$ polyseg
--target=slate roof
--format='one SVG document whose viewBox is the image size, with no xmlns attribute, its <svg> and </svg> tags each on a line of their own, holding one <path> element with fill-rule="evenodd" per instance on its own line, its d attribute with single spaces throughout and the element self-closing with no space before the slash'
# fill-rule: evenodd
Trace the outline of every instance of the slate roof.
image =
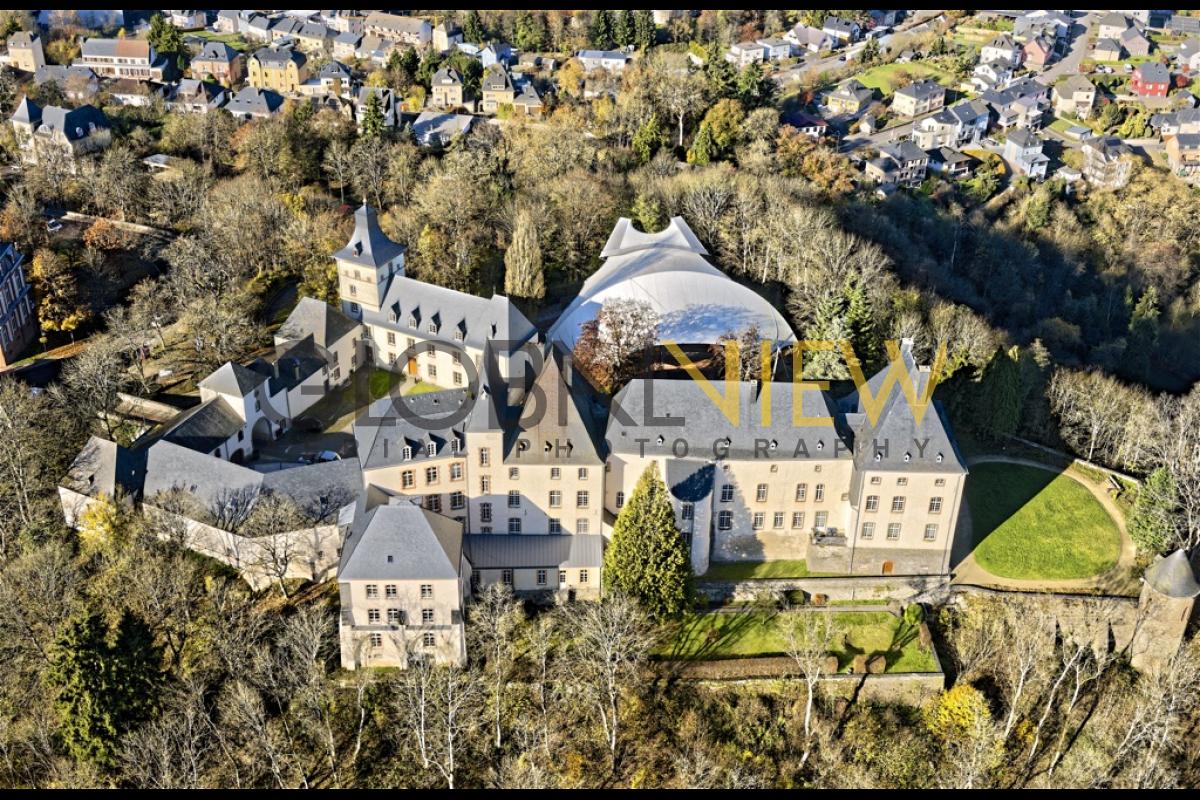
<svg viewBox="0 0 1200 800">
<path fill-rule="evenodd" d="M 432 85 L 437 86 L 461 86 L 463 82 L 459 73 L 452 67 L 444 66 L 436 72 L 432 80 Z"/>
<path fill-rule="evenodd" d="M 1095 92 L 1095 87 L 1085 76 L 1077 74 L 1073 74 L 1060 84 L 1059 93 L 1065 95 L 1072 95 L 1078 92 Z"/>
<path fill-rule="evenodd" d="M 361 516 L 353 525 L 344 545 L 338 572 L 338 581 L 361 580 L 453 580 L 458 578 L 463 548 L 463 537 L 461 523 L 426 510 L 413 503 L 399 499 L 391 504 L 379 506 Z"/>
<path fill-rule="evenodd" d="M 268 115 L 273 113 L 283 105 L 284 100 L 282 96 L 272 90 L 260 89 L 250 86 L 245 86 L 235 95 L 225 108 L 232 114 L 239 114 Z"/>
<path fill-rule="evenodd" d="M 297 67 L 303 66 L 307 61 L 307 57 L 301 52 L 293 48 L 288 47 L 268 46 L 254 52 L 252 58 L 258 60 L 263 67 L 276 69 L 285 67 L 290 62 L 296 63 Z"/>
<path fill-rule="evenodd" d="M 1163 65 L 1156 62 L 1146 62 L 1135 67 L 1135 73 L 1140 76 L 1141 81 L 1148 83 L 1170 83 L 1170 71 Z"/>
<path fill-rule="evenodd" d="M 497 569 L 548 568 L 552 569 L 600 567 L 603 560 L 603 536 L 599 534 L 550 535 L 546 534 L 477 534 L 463 536 L 467 554 L 473 569 Z"/>
<path fill-rule="evenodd" d="M 1041 146 L 1042 142 L 1040 138 L 1034 132 L 1019 128 L 1008 133 L 1008 141 L 1023 149 L 1025 148 Z"/>
<path fill-rule="evenodd" d="M 1160 558 L 1148 567 L 1144 576 L 1145 580 L 1155 591 L 1167 596 L 1177 598 L 1191 598 L 1200 595 L 1200 585 L 1197 581 L 1196 574 L 1184 550 L 1177 550 L 1169 555 Z"/>
<path fill-rule="evenodd" d="M 366 412 L 355 420 L 353 429 L 357 444 L 358 458 L 362 471 L 405 464 L 421 465 L 433 458 L 443 458 L 463 453 L 465 414 L 456 414 L 470 400 L 465 389 L 457 389 L 398 397 L 386 396 L 370 404 Z M 410 448 L 410 459 L 404 459 L 404 447 Z M 427 445 L 434 444 L 434 456 L 428 454 Z"/>
<path fill-rule="evenodd" d="M 329 348 L 357 329 L 359 324 L 329 304 L 314 298 L 305 297 L 301 299 L 280 328 L 276 335 L 281 338 L 292 340 L 301 339 L 307 336 L 312 336 L 315 343 L 320 347 Z"/>
<path fill-rule="evenodd" d="M 1092 52 L 1115 53 L 1119 53 L 1123 50 L 1121 44 L 1116 40 L 1109 38 L 1106 38 L 1097 40 Z"/>
<path fill-rule="evenodd" d="M 20 103 L 14 112 L 11 119 L 18 122 L 33 124 L 40 123 L 42 115 L 42 110 L 39 105 L 27 97 L 23 97 Z"/>
<path fill-rule="evenodd" d="M 199 387 L 219 393 L 243 398 L 252 393 L 254 389 L 266 380 L 263 376 L 242 365 L 232 362 L 227 362 L 198 383 Z"/>
<path fill-rule="evenodd" d="M 511 78 L 508 73 L 504 68 L 497 65 L 493 65 L 488 70 L 481 80 L 481 91 L 494 91 L 498 92 L 513 91 L 513 86 Z"/>
<path fill-rule="evenodd" d="M 128 449 L 108 440 L 92 436 L 74 460 L 63 482 L 63 486 L 90 497 L 102 494 L 112 498 L 119 489 L 129 495 L 137 496 L 141 493 L 145 477 L 146 451 Z"/>
<path fill-rule="evenodd" d="M 898 162 L 919 161 L 924 161 L 927 157 L 925 152 L 911 140 L 906 139 L 898 142 L 880 145 L 880 152 Z"/>
<path fill-rule="evenodd" d="M 666 463 L 666 472 L 665 481 L 672 495 L 681 502 L 700 503 L 710 496 L 714 485 L 715 467 L 711 462 L 695 459 L 667 458 Z"/>
<path fill-rule="evenodd" d="M 534 383 L 535 389 L 529 395 L 517 426 L 506 436 L 504 462 L 514 464 L 603 464 L 602 421 L 597 419 L 597 412 L 603 408 L 587 380 L 575 370 L 561 351 L 552 349 Z"/>
<path fill-rule="evenodd" d="M 609 416 L 605 437 L 611 452 L 651 457 L 712 458 L 715 451 L 727 451 L 729 459 L 754 459 L 756 440 L 761 440 L 757 456 L 765 460 L 820 459 L 851 458 L 846 432 L 824 425 L 793 425 L 793 384 L 786 382 L 735 382 L 730 389 L 738 393 L 738 413 L 732 422 L 693 379 L 634 379 L 613 398 L 614 413 Z M 834 417 L 834 405 L 823 392 L 805 391 L 801 397 L 803 417 Z M 801 439 L 808 454 L 797 452 Z M 684 454 L 682 444 L 676 445 L 676 439 L 688 444 Z M 719 392 L 725 391 L 723 384 L 716 387 Z"/>
<path fill-rule="evenodd" d="M 69 81 L 73 78 L 88 83 L 98 82 L 98 77 L 92 69 L 78 65 L 67 66 L 48 64 L 36 70 L 33 82 L 38 86 L 47 81 L 56 81 L 66 88 Z"/>
<path fill-rule="evenodd" d="M 214 449 L 244 428 L 244 423 L 231 406 L 219 395 L 185 412 L 171 424 L 161 438 L 166 441 L 207 455 Z"/>
<path fill-rule="evenodd" d="M 110 128 L 109 120 L 99 109 L 91 105 L 84 105 L 74 109 L 67 109 L 55 106 L 47 106 L 42 109 L 42 124 L 37 133 L 61 132 L 68 140 L 77 140 L 89 136 L 92 128 L 99 129 Z"/>
<path fill-rule="evenodd" d="M 355 212 L 355 229 L 347 245 L 333 255 L 334 258 L 373 268 L 381 267 L 405 252 L 406 247 L 389 239 L 379 226 L 376 210 L 365 203 Z"/>
<path fill-rule="evenodd" d="M 239 53 L 228 45 L 223 42 L 217 41 L 207 41 L 193 60 L 208 61 L 213 61 L 228 64 L 238 57 Z"/>
<path fill-rule="evenodd" d="M 913 83 L 899 90 L 894 94 L 907 96 L 918 100 L 935 97 L 944 94 L 945 89 L 939 84 L 935 82 L 927 80 L 922 80 Z"/>
<path fill-rule="evenodd" d="M 313 337 L 309 336 L 276 347 L 272 362 L 259 357 L 250 365 L 250 369 L 268 381 L 268 393 L 273 396 L 285 391 L 289 391 L 301 385 L 314 375 L 326 368 L 327 361 L 323 353 L 319 351 L 314 342 Z"/>
<path fill-rule="evenodd" d="M 426 144 L 435 144 L 433 137 L 437 137 L 437 143 L 446 143 L 454 137 L 468 132 L 475 121 L 475 116 L 468 114 L 460 114 L 427 110 L 421 112 L 414 121 L 412 127 L 413 134 L 417 141 Z"/>
</svg>

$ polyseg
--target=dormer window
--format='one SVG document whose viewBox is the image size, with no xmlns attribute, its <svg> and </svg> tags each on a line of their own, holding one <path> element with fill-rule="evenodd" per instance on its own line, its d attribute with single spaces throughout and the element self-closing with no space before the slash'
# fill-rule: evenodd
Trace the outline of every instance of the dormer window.
<svg viewBox="0 0 1200 800">
<path fill-rule="evenodd" d="M 402 456 L 403 460 L 407 461 L 412 459 L 412 448 L 409 446 L 405 446 L 402 451 Z"/>
<path fill-rule="evenodd" d="M 428 456 L 435 456 L 437 453 L 437 447 L 435 442 L 431 441 L 427 443 L 426 452 Z"/>
<path fill-rule="evenodd" d="M 458 454 L 460 448 L 460 444 L 458 438 L 454 438 L 450 440 L 450 449 L 452 454 Z"/>
<path fill-rule="evenodd" d="M 427 332 L 433 334 L 437 333 L 437 324 L 431 321 L 427 327 Z"/>
<path fill-rule="evenodd" d="M 411 329 L 417 327 L 417 320 L 415 316 L 410 315 L 408 319 L 408 325 Z"/>
<path fill-rule="evenodd" d="M 465 334 L 463 330 L 460 329 L 455 331 L 454 336 L 455 340 L 460 342 L 465 340 Z"/>
</svg>

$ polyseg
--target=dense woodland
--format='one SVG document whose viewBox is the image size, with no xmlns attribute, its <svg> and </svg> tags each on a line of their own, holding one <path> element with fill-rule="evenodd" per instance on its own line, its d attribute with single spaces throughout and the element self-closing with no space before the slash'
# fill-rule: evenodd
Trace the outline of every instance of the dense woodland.
<svg viewBox="0 0 1200 800">
<path fill-rule="evenodd" d="M 223 112 L 191 115 L 100 103 L 116 126 L 115 146 L 73 173 L 64 162 L 25 167 L 5 180 L 0 235 L 25 251 L 43 328 L 51 343 L 86 337 L 87 345 L 44 394 L 0 377 L 0 677 L 0 782 L 9 786 L 899 786 L 1195 786 L 1200 652 L 1190 646 L 1166 672 L 1149 677 L 1044 630 L 1044 607 L 979 600 L 940 611 L 933 621 L 954 687 L 923 708 L 838 702 L 813 680 L 815 630 L 796 634 L 793 680 L 745 688 L 686 683 L 650 655 L 663 627 L 625 598 L 535 613 L 497 592 L 470 610 L 471 668 L 341 673 L 336 668 L 336 592 L 326 585 L 254 594 L 234 576 L 178 548 L 153 521 L 116 509 L 73 532 L 64 528 L 55 487 L 87 435 L 127 436 L 109 417 L 119 391 L 155 394 L 159 369 L 194 377 L 265 346 L 281 288 L 335 301 L 332 253 L 346 241 L 360 200 L 378 207 L 387 233 L 407 246 L 411 274 L 465 291 L 512 293 L 535 319 L 547 319 L 599 265 L 599 251 L 619 215 L 650 231 L 681 214 L 725 271 L 777 300 L 803 338 L 849 339 L 867 364 L 881 364 L 884 340 L 910 335 L 927 361 L 942 342 L 949 351 L 941 397 L 964 439 L 985 448 L 1013 433 L 1146 478 L 1129 524 L 1145 554 L 1200 544 L 1200 388 L 1200 288 L 1197 193 L 1147 165 L 1118 193 L 982 179 L 958 186 L 933 179 L 919 191 L 880 200 L 857 188 L 851 162 L 779 121 L 797 102 L 752 68 L 739 73 L 720 57 L 689 67 L 685 47 L 714 48 L 812 12 L 711 12 L 675 21 L 651 48 L 643 16 L 581 12 L 468 12 L 468 39 L 504 39 L 529 50 L 636 44 L 644 48 L 610 95 L 585 101 L 577 63 L 561 67 L 545 123 L 482 124 L 441 153 L 419 150 L 409 134 L 292 102 L 278 118 L 240 125 Z M 366 79 L 413 96 L 437 67 L 437 58 L 409 53 Z M 79 238 L 51 238 L 42 221 L 46 206 L 73 208 L 100 217 Z M 0 109 L 9 114 L 23 93 L 53 103 L 58 86 L 23 86 L 0 76 Z M 47 43 L 51 60 L 69 61 L 76 32 L 62 28 Z M 138 159 L 160 151 L 179 158 L 168 173 L 148 175 Z M 844 362 L 812 359 L 812 377 L 846 378 Z M 134 236 L 105 219 L 153 225 L 161 236 Z M 129 263 L 154 264 L 149 276 L 131 284 Z M 29 21 L 6 15 L 9 31 Z"/>
</svg>

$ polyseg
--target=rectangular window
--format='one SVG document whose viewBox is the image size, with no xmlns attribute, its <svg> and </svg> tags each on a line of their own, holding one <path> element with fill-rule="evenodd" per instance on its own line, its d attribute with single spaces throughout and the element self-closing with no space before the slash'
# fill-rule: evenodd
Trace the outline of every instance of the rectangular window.
<svg viewBox="0 0 1200 800">
<path fill-rule="evenodd" d="M 368 622 L 371 624 L 379 624 L 381 617 L 379 609 L 372 608 L 368 610 Z"/>
<path fill-rule="evenodd" d="M 558 580 L 560 585 L 564 585 L 567 581 L 567 575 L 566 570 L 559 570 L 558 575 Z"/>
<path fill-rule="evenodd" d="M 579 467 L 577 474 L 579 480 L 587 480 L 588 476 L 588 469 L 585 467 Z"/>
<path fill-rule="evenodd" d="M 551 490 L 549 493 L 549 507 L 553 508 L 557 508 L 561 507 L 562 501 L 562 493 L 558 490 Z"/>
<path fill-rule="evenodd" d="M 461 510 L 465 505 L 465 496 L 461 491 L 457 491 L 450 494 L 450 505 L 452 510 Z"/>
<path fill-rule="evenodd" d="M 861 530 L 861 538 L 865 540 L 869 540 L 873 539 L 875 528 L 875 522 L 863 522 Z"/>
<path fill-rule="evenodd" d="M 401 473 L 402 488 L 407 489 L 413 488 L 415 485 L 415 472 L 412 470 L 406 470 Z"/>
<path fill-rule="evenodd" d="M 887 530 L 887 539 L 894 541 L 899 539 L 901 528 L 901 523 L 889 523 Z"/>
<path fill-rule="evenodd" d="M 397 595 L 397 584 L 389 584 L 385 586 L 385 593 L 386 597 L 391 598 L 395 598 Z"/>
<path fill-rule="evenodd" d="M 807 497 L 807 483 L 799 483 L 796 485 L 795 496 L 795 502 L 804 502 Z"/>
<path fill-rule="evenodd" d="M 588 570 L 582 568 L 579 572 L 579 584 L 587 584 L 589 579 Z"/>
<path fill-rule="evenodd" d="M 510 490 L 508 493 L 507 504 L 509 508 L 516 508 L 520 507 L 520 492 L 517 490 Z"/>
<path fill-rule="evenodd" d="M 394 332 L 388 332 L 386 335 L 386 340 L 388 345 L 394 346 L 396 343 L 396 337 Z"/>
<path fill-rule="evenodd" d="M 765 483 L 761 483 L 757 485 L 756 492 L 756 502 L 766 502 L 768 494 L 768 485 Z"/>
<path fill-rule="evenodd" d="M 881 485 L 881 476 L 872 476 L 870 479 L 870 485 Z"/>
<path fill-rule="evenodd" d="M 453 386 L 461 386 L 463 383 L 463 376 L 461 372 L 455 371 L 453 374 Z"/>
<path fill-rule="evenodd" d="M 433 595 L 433 586 L 430 584 L 421 584 L 420 587 L 420 597 L 423 599 L 430 599 Z"/>
<path fill-rule="evenodd" d="M 720 511 L 718 517 L 718 530 L 730 530 L 732 527 L 732 511 Z"/>
<path fill-rule="evenodd" d="M 480 504 L 480 518 L 482 523 L 490 523 L 492 520 L 492 504 L 487 502 Z"/>
<path fill-rule="evenodd" d="M 548 528 L 550 534 L 561 534 L 562 532 L 561 520 L 557 518 L 548 518 Z"/>
<path fill-rule="evenodd" d="M 625 493 L 622 491 L 617 491 L 615 497 L 615 504 L 618 509 L 622 508 L 624 504 L 625 500 Z"/>
<path fill-rule="evenodd" d="M 791 525 L 792 529 L 801 529 L 804 527 L 805 517 L 805 512 L 792 512 Z"/>
<path fill-rule="evenodd" d="M 816 484 L 814 492 L 814 498 L 815 502 L 823 502 L 825 495 L 825 484 Z"/>
<path fill-rule="evenodd" d="M 904 496 L 894 496 L 892 502 L 891 511 L 894 513 L 904 512 L 906 500 Z"/>
<path fill-rule="evenodd" d="M 550 471 L 550 478 L 553 480 L 559 480 L 561 477 L 561 469 L 558 467 L 552 467 Z"/>
<path fill-rule="evenodd" d="M 589 491 L 577 491 L 577 508 L 587 508 L 589 504 Z"/>
<path fill-rule="evenodd" d="M 489 448 L 484 447 L 479 449 L 479 466 L 486 467 L 490 465 L 490 453 Z"/>
<path fill-rule="evenodd" d="M 383 643 L 383 639 L 382 634 L 378 633 L 371 633 L 370 636 L 370 643 L 371 647 L 376 649 L 381 648 Z"/>
<path fill-rule="evenodd" d="M 437 379 L 437 367 L 433 364 L 429 364 L 427 367 L 427 374 L 430 379 Z"/>
<path fill-rule="evenodd" d="M 510 517 L 508 520 L 508 532 L 511 534 L 518 534 L 522 532 L 522 522 L 521 518 L 515 517 Z"/>
<path fill-rule="evenodd" d="M 501 573 L 501 582 L 508 587 L 513 585 L 513 569 L 503 569 Z"/>
<path fill-rule="evenodd" d="M 925 526 L 924 537 L 924 541 L 933 541 L 937 539 L 938 524 L 928 524 Z"/>
<path fill-rule="evenodd" d="M 685 502 L 681 504 L 681 520 L 690 521 L 694 519 L 694 504 L 691 502 Z"/>
<path fill-rule="evenodd" d="M 773 523 L 772 527 L 775 529 L 780 529 L 784 528 L 785 518 L 785 514 L 781 510 L 773 513 Z"/>
<path fill-rule="evenodd" d="M 576 523 L 576 534 L 585 534 L 589 533 L 589 520 L 585 519 L 578 519 Z"/>
<path fill-rule="evenodd" d="M 897 486 L 908 486 L 908 477 L 898 477 L 896 483 Z"/>
<path fill-rule="evenodd" d="M 865 511 L 870 512 L 874 512 L 878 510 L 879 496 L 871 495 L 866 497 Z"/>
<path fill-rule="evenodd" d="M 815 513 L 814 523 L 816 528 L 820 529 L 824 529 L 827 527 L 828 515 L 828 511 L 819 511 Z"/>
<path fill-rule="evenodd" d="M 379 595 L 378 589 L 378 585 L 372 584 L 368 584 L 365 588 L 365 595 L 368 599 L 377 598 Z"/>
<path fill-rule="evenodd" d="M 519 480 L 519 468 L 511 467 L 509 470 L 509 480 Z"/>
<path fill-rule="evenodd" d="M 942 509 L 942 497 L 931 497 L 929 504 L 929 513 L 934 514 L 940 513 Z"/>
<path fill-rule="evenodd" d="M 491 491 L 491 485 L 490 476 L 481 476 L 480 481 L 480 490 L 481 494 L 489 494 Z"/>
<path fill-rule="evenodd" d="M 543 569 L 538 569 L 536 572 L 536 584 L 540 586 L 546 585 L 547 579 L 547 570 Z"/>
<path fill-rule="evenodd" d="M 945 479 L 943 478 L 939 478 L 935 480 L 935 486 L 937 487 L 941 487 L 945 486 Z"/>
<path fill-rule="evenodd" d="M 732 502 L 734 495 L 734 489 L 732 485 L 726 484 L 722 486 L 720 498 L 721 502 Z"/>
<path fill-rule="evenodd" d="M 765 516 L 764 512 L 754 512 L 752 519 L 752 528 L 755 530 L 761 530 L 765 524 Z"/>
<path fill-rule="evenodd" d="M 425 502 L 425 509 L 438 513 L 441 513 L 441 496 L 437 494 L 426 495 Z"/>
<path fill-rule="evenodd" d="M 423 646 L 426 648 L 433 648 L 436 644 L 436 639 L 434 633 L 424 633 L 422 638 Z"/>
<path fill-rule="evenodd" d="M 422 609 L 421 614 L 422 624 L 432 624 L 434 621 L 434 609 Z"/>
<path fill-rule="evenodd" d="M 463 476 L 463 465 L 460 463 L 452 463 L 449 468 L 449 472 L 450 480 L 455 481 L 462 480 Z"/>
<path fill-rule="evenodd" d="M 401 613 L 400 609 L 394 608 L 389 608 L 387 611 L 387 620 L 389 625 L 397 625 L 401 624 Z"/>
<path fill-rule="evenodd" d="M 437 467 L 428 467 L 425 471 L 425 479 L 427 485 L 437 483 L 439 479 L 439 472 Z"/>
</svg>

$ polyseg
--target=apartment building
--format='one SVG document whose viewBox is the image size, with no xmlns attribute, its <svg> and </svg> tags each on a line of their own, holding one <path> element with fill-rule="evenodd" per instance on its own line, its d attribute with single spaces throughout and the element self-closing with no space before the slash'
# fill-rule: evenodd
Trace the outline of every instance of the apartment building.
<svg viewBox="0 0 1200 800">
<path fill-rule="evenodd" d="M 85 40 L 81 46 L 81 55 L 73 61 L 73 66 L 89 68 L 97 75 L 106 78 L 161 82 L 169 77 L 170 67 L 166 58 L 158 55 L 148 41 L 137 39 L 106 39 L 93 37 Z"/>
<path fill-rule="evenodd" d="M 937 110 L 943 106 L 945 97 L 945 88 L 935 82 L 926 80 L 915 82 L 895 92 L 893 98 L 892 111 L 900 116 L 913 117 Z"/>
<path fill-rule="evenodd" d="M 285 46 L 273 46 L 263 48 L 253 53 L 248 60 L 248 84 L 254 88 L 269 90 L 285 95 L 298 93 L 300 85 L 309 79 L 308 59 L 305 54 L 293 48 Z"/>
</svg>

